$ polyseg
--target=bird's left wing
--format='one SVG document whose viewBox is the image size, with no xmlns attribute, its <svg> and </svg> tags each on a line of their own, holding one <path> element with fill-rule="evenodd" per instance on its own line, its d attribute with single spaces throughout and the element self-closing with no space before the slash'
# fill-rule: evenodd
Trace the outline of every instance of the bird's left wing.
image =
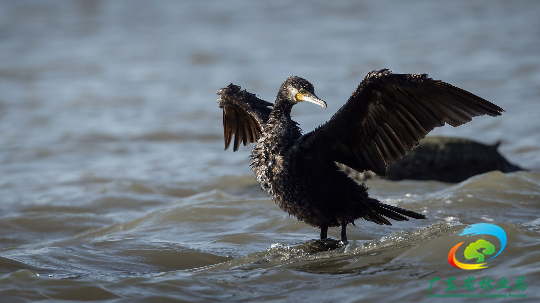
<svg viewBox="0 0 540 303">
<path fill-rule="evenodd" d="M 256 142 L 262 131 L 262 129 L 266 123 L 272 109 L 273 104 L 260 99 L 245 90 L 241 90 L 240 86 L 232 84 L 220 90 L 217 94 L 221 96 L 218 99 L 219 107 L 223 109 L 223 122 L 225 146 L 225 150 L 229 148 L 234 133 L 234 146 L 233 150 L 237 151 L 241 141 L 246 146 L 252 143 Z"/>
<path fill-rule="evenodd" d="M 369 73 L 359 85 L 347 102 L 328 122 L 296 141 L 301 149 L 322 160 L 339 162 L 359 171 L 370 170 L 384 177 L 388 163 L 394 162 L 404 156 L 406 152 L 416 147 L 422 138 L 435 127 L 442 126 L 447 123 L 455 127 L 468 122 L 475 116 L 485 115 L 496 116 L 500 115 L 503 109 L 471 93 L 438 80 L 429 79 L 426 74 L 417 75 L 409 74 L 393 74 L 386 69 Z"/>
</svg>

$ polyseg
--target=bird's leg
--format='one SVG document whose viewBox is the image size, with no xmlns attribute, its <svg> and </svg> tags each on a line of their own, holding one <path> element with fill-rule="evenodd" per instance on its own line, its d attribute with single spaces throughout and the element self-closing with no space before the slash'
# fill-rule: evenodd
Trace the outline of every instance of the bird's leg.
<svg viewBox="0 0 540 303">
<path fill-rule="evenodd" d="M 327 239 L 327 233 L 328 227 L 326 226 L 322 226 L 324 227 L 321 227 L 320 239 L 322 240 Z"/>
<path fill-rule="evenodd" d="M 341 242 L 345 244 L 348 243 L 346 233 L 346 228 L 347 224 L 342 224 L 341 235 Z"/>
</svg>

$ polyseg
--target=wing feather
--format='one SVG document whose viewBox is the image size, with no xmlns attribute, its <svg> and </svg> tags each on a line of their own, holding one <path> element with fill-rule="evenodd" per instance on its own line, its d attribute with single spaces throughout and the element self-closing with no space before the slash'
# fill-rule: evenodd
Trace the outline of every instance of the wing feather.
<svg viewBox="0 0 540 303">
<path fill-rule="evenodd" d="M 219 107 L 223 109 L 223 124 L 224 132 L 225 150 L 230 147 L 231 142 L 233 142 L 233 150 L 238 151 L 241 142 L 245 147 L 251 143 L 256 142 L 268 120 L 273 104 L 262 100 L 250 93 L 231 83 L 230 85 L 222 89 L 217 94 L 221 96 L 218 100 Z"/>
<path fill-rule="evenodd" d="M 471 93 L 441 81 L 429 78 L 424 74 L 419 75 L 407 74 L 393 74 L 386 69 L 369 73 L 360 84 L 343 107 L 327 122 L 298 140 L 297 144 L 302 145 L 302 150 L 311 152 L 313 156 L 342 163 L 358 171 L 371 170 L 380 175 L 384 175 L 388 164 L 396 161 L 418 145 L 419 140 L 436 127 L 442 126 L 446 123 L 456 127 L 468 122 L 474 117 L 482 115 L 499 116 L 504 110 L 496 105 Z"/>
</svg>

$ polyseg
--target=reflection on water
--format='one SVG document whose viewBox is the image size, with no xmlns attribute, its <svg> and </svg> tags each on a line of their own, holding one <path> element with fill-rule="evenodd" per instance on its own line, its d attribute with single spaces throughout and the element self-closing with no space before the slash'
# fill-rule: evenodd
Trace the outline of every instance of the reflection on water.
<svg viewBox="0 0 540 303">
<path fill-rule="evenodd" d="M 165 299 L 243 301 L 296 301 L 434 300 L 426 295 L 434 275 L 442 280 L 433 284 L 435 294 L 446 294 L 446 280 L 454 277 L 459 288 L 468 276 L 491 277 L 493 286 L 504 276 L 513 286 L 521 275 L 526 278 L 527 290 L 491 290 L 490 294 L 527 294 L 523 302 L 538 300 L 538 263 L 540 168 L 540 125 L 538 121 L 540 84 L 540 5 L 533 2 L 477 1 L 439 2 L 409 1 L 361 2 L 287 1 L 167 2 L 121 1 L 2 1 L 0 7 L 0 301 L 71 300 L 160 301 Z M 286 215 L 263 194 L 248 167 L 249 147 L 235 153 L 223 151 L 221 112 L 217 107 L 215 91 L 232 82 L 272 102 L 282 80 L 293 74 L 308 78 L 316 87 L 317 95 L 328 102 L 328 110 L 307 106 L 294 107 L 293 116 L 307 132 L 328 119 L 343 103 L 369 70 L 387 68 L 397 72 L 425 73 L 471 91 L 507 110 L 499 118 L 481 117 L 460 128 L 442 127 L 432 134 L 468 137 L 489 144 L 502 139 L 501 152 L 511 161 L 533 171 L 507 174 L 491 172 L 454 185 L 436 182 L 369 180 L 370 194 L 384 202 L 423 213 L 429 218 L 380 226 L 361 221 L 349 229 L 350 246 L 314 254 L 305 245 L 318 236 L 318 231 Z M 464 226 L 481 222 L 496 224 L 506 231 L 509 244 L 489 268 L 470 273 L 450 266 L 445 258 Z M 472 294 L 489 293 L 476 284 Z M 339 238 L 339 229 L 330 229 L 329 237 Z"/>
</svg>

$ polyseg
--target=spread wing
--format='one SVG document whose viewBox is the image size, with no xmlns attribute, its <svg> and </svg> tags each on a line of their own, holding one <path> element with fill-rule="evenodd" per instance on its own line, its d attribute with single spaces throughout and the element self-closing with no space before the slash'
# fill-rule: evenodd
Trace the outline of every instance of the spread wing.
<svg viewBox="0 0 540 303">
<path fill-rule="evenodd" d="M 229 84 L 226 88 L 221 89 L 217 94 L 221 96 L 218 100 L 219 107 L 223 109 L 223 122 L 225 146 L 225 150 L 229 148 L 234 133 L 234 151 L 237 151 L 241 142 L 246 146 L 256 141 L 261 133 L 263 128 L 267 121 L 272 109 L 273 104 L 262 100 L 250 93 L 233 84 Z"/>
<path fill-rule="evenodd" d="M 393 74 L 385 69 L 369 73 L 359 85 L 347 102 L 329 121 L 301 138 L 298 142 L 303 148 L 327 160 L 332 160 L 346 165 L 358 171 L 371 170 L 377 174 L 383 176 L 389 163 L 395 161 L 404 156 L 406 152 L 416 147 L 421 139 L 434 128 L 447 123 L 455 127 L 471 121 L 472 117 L 483 115 L 500 116 L 503 109 L 473 94 L 444 82 L 428 78 L 426 74 Z"/>
</svg>

